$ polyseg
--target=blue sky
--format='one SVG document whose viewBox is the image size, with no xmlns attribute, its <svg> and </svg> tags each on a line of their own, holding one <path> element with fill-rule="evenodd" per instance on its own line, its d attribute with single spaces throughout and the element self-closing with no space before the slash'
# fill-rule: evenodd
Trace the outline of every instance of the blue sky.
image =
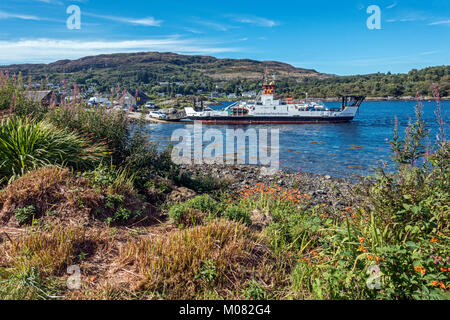
<svg viewBox="0 0 450 320">
<path fill-rule="evenodd" d="M 145 1 L 99 0 L 2 0 L 0 7 L 0 64 L 50 62 L 61 59 L 72 59 L 94 54 L 122 52 L 154 51 L 209 55 L 221 58 L 244 58 L 282 61 L 300 67 L 314 69 L 321 72 L 343 75 L 379 72 L 407 72 L 411 69 L 450 64 L 450 0 L 397 0 L 283 1 L 248 1 L 224 0 L 197 1 L 149 0 Z M 69 16 L 65 10 L 72 4 L 79 6 L 81 11 L 81 29 L 67 29 L 66 22 Z M 377 5 L 381 10 L 381 29 L 369 30 L 366 24 L 368 18 L 367 7 Z"/>
</svg>

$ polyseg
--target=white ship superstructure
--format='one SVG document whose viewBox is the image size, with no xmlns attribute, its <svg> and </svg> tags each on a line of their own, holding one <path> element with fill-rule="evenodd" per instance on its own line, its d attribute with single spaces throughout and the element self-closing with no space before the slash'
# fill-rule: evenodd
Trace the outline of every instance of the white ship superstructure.
<svg viewBox="0 0 450 320">
<path fill-rule="evenodd" d="M 275 86 L 272 82 L 263 86 L 263 90 L 258 99 L 254 101 L 239 101 L 221 110 L 214 110 L 210 108 L 203 109 L 202 111 L 196 111 L 192 108 L 185 108 L 186 114 L 188 119 L 200 121 L 206 123 L 308 123 L 331 122 L 344 122 L 351 121 L 355 116 L 360 105 L 364 101 L 364 96 L 348 96 L 342 97 L 342 103 L 340 108 L 329 108 L 319 102 L 307 101 L 295 101 L 292 99 L 278 100 L 274 98 Z"/>
</svg>

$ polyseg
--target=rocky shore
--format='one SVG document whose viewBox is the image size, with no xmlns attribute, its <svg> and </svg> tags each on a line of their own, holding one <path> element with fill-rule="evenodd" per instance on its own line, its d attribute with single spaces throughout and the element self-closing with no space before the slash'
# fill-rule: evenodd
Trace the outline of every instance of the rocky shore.
<svg viewBox="0 0 450 320">
<path fill-rule="evenodd" d="M 254 186 L 258 183 L 262 183 L 267 186 L 279 186 L 288 189 L 297 189 L 302 192 L 311 196 L 310 205 L 325 204 L 341 209 L 353 205 L 358 201 L 354 194 L 355 183 L 343 178 L 335 178 L 328 175 L 321 175 L 306 173 L 302 172 L 298 173 L 281 170 L 277 173 L 273 175 L 267 175 L 263 174 L 262 167 L 245 165 L 211 165 L 203 164 L 201 165 L 183 165 L 182 170 L 188 172 L 194 177 L 201 177 L 210 176 L 225 182 L 230 191 L 236 191 L 244 188 L 247 186 Z"/>
</svg>

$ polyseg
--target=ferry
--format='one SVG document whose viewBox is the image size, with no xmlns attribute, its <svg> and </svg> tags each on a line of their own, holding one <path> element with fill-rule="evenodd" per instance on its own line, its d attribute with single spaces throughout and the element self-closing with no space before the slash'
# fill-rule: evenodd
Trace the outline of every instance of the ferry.
<svg viewBox="0 0 450 320">
<path fill-rule="evenodd" d="M 312 123 L 333 123 L 348 122 L 354 119 L 361 104 L 365 98 L 364 96 L 341 96 L 342 105 L 337 108 L 328 108 L 323 103 L 310 101 L 295 101 L 291 98 L 283 100 L 276 100 L 274 96 L 275 92 L 275 85 L 273 81 L 271 83 L 264 82 L 263 89 L 259 94 L 255 101 L 238 101 L 220 110 L 214 110 L 208 107 L 198 111 L 191 107 L 185 107 L 186 119 L 197 121 L 208 124 L 289 124 Z"/>
</svg>

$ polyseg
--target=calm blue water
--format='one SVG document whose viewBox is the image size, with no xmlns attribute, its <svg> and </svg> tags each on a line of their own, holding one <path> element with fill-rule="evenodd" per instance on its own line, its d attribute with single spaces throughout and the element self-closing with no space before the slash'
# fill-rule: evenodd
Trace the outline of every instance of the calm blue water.
<svg viewBox="0 0 450 320">
<path fill-rule="evenodd" d="M 363 102 L 358 114 L 352 122 L 340 124 L 310 124 L 276 125 L 203 125 L 203 131 L 209 128 L 218 129 L 224 133 L 226 128 L 269 128 L 278 128 L 280 132 L 280 161 L 281 167 L 293 170 L 313 173 L 326 174 L 337 177 L 350 177 L 354 175 L 364 176 L 370 174 L 379 161 L 390 161 L 390 154 L 388 140 L 392 138 L 395 121 L 394 117 L 397 116 L 399 121 L 399 132 L 402 133 L 410 118 L 414 119 L 414 113 L 415 101 L 398 101 L 394 102 Z M 193 131 L 193 124 L 176 123 L 162 124 L 149 124 L 152 140 L 156 140 L 161 147 L 167 145 L 174 129 L 183 128 Z M 427 122 L 431 132 L 429 137 L 430 143 L 434 141 L 437 131 L 437 127 L 435 114 L 436 102 L 423 102 L 423 117 Z M 441 104 L 444 117 L 448 125 L 450 107 L 450 101 L 443 101 Z M 325 103 L 330 107 L 339 105 L 339 103 Z"/>
</svg>

